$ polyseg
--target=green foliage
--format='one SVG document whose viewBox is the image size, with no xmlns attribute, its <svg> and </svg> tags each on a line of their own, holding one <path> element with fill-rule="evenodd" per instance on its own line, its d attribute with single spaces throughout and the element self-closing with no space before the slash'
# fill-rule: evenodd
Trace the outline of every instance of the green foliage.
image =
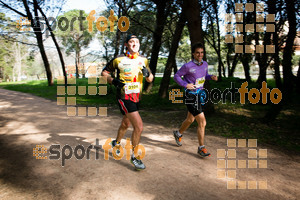
<svg viewBox="0 0 300 200">
<path fill-rule="evenodd" d="M 175 1 L 172 5 L 171 3 L 170 11 L 167 18 L 166 23 L 163 34 L 162 39 L 162 45 L 161 49 L 162 53 L 166 55 L 167 57 L 169 54 L 169 53 L 171 46 L 173 36 L 175 32 L 177 23 L 179 19 L 181 11 L 181 9 L 179 9 L 180 4 L 179 6 Z"/>
<path fill-rule="evenodd" d="M 141 54 L 149 57 L 151 53 L 151 49 L 153 40 L 152 39 L 155 22 L 155 11 L 151 2 L 147 1 L 136 1 L 128 0 L 120 1 L 116 5 L 116 1 L 106 0 L 107 9 L 100 14 L 104 16 L 109 16 L 109 12 L 112 8 L 117 16 L 125 16 L 129 19 L 130 23 L 129 30 L 128 28 L 127 32 L 121 33 L 119 44 L 117 46 L 116 32 L 117 34 L 117 25 L 115 25 L 114 32 L 105 31 L 104 33 L 99 33 L 98 38 L 101 44 L 104 48 L 104 52 L 100 52 L 106 61 L 110 60 L 113 56 L 116 48 L 119 49 L 119 54 L 124 53 L 121 52 L 124 42 L 124 41 L 128 34 L 134 33 L 139 39 L 141 44 L 140 51 Z"/>
<path fill-rule="evenodd" d="M 4 39 L 2 35 L 1 37 L 0 44 L 0 79 L 4 79 L 5 82 L 5 80 L 10 78 L 12 74 L 12 66 L 11 66 L 14 61 L 14 57 L 10 56 L 12 46 L 12 42 L 10 42 Z M 5 15 L 4 13 L 0 13 L 0 30 L 7 29 L 7 26 L 5 26 L 8 20 Z"/>
<path fill-rule="evenodd" d="M 300 55 L 294 55 L 292 61 L 292 66 L 296 67 L 296 69 L 299 65 L 300 61 Z"/>
<path fill-rule="evenodd" d="M 0 79 L 4 79 L 2 80 L 5 81 L 11 79 L 12 79 L 13 69 L 13 65 L 15 61 L 15 57 L 13 54 L 13 42 L 6 39 L 7 35 L 8 34 L 3 34 L 3 36 L 1 32 L 0 45 Z M 15 31 L 15 28 L 11 26 L 11 23 L 10 18 L 5 16 L 5 13 L 0 13 L 0 30 L 3 31 Z"/>
<path fill-rule="evenodd" d="M 157 71 L 155 72 L 159 73 L 163 73 L 166 65 L 167 61 L 168 58 L 164 57 L 159 57 L 158 60 L 157 67 Z"/>
<path fill-rule="evenodd" d="M 27 75 L 32 77 L 35 76 L 36 76 L 37 79 L 40 79 L 40 77 L 45 71 L 46 70 L 42 67 L 43 65 L 44 64 L 40 61 L 28 60 L 27 63 L 28 66 L 26 70 L 27 71 Z"/>
<path fill-rule="evenodd" d="M 114 30 L 112 33 L 110 30 L 110 23 L 108 20 L 108 27 L 106 31 L 102 32 L 98 31 L 97 34 L 97 38 L 104 49 L 104 52 L 101 52 L 101 57 L 102 57 L 107 61 L 105 62 L 109 62 L 113 57 L 116 44 L 116 35 L 118 27 L 117 25 L 117 21 L 114 22 Z M 101 16 L 110 16 L 110 10 L 106 10 L 102 12 L 101 11 Z M 116 13 L 113 14 L 116 15 Z M 120 45 L 119 46 L 120 48 Z M 119 53 L 120 55 L 120 52 Z"/>
<path fill-rule="evenodd" d="M 54 32 L 58 37 L 62 39 L 62 43 L 65 47 L 66 49 L 66 53 L 68 54 L 72 52 L 79 52 L 83 49 L 81 48 L 86 48 L 92 40 L 95 33 L 95 31 L 94 30 L 91 34 L 88 30 L 88 21 L 83 19 L 82 26 L 81 28 L 80 23 L 77 19 L 80 15 L 80 10 L 71 10 L 58 17 L 58 20 L 62 18 L 63 17 L 67 18 L 69 22 L 69 28 L 66 30 L 62 30 L 58 29 Z M 87 18 L 87 14 L 83 11 L 82 10 L 82 16 Z M 62 27 L 66 27 L 66 22 L 64 21 L 63 20 Z M 74 21 L 74 23 L 71 22 Z M 75 21 L 73 20 L 76 19 Z"/>
<path fill-rule="evenodd" d="M 5 81 L 9 80 L 10 81 L 14 80 L 19 75 L 18 69 L 15 65 L 19 62 L 21 66 L 21 76 L 24 75 L 30 76 L 40 74 L 44 72 L 42 68 L 43 63 L 35 63 L 34 57 L 35 51 L 34 49 L 31 49 L 31 53 L 29 53 L 29 48 L 33 47 L 25 44 L 26 43 L 30 43 L 28 37 L 31 34 L 26 33 L 16 34 L 18 31 L 16 27 L 16 21 L 11 21 L 9 17 L 6 17 L 4 13 L 0 13 L 0 29 L 3 31 L 0 38 L 0 77 Z"/>
<path fill-rule="evenodd" d="M 180 41 L 178 50 L 177 51 L 176 57 L 177 61 L 183 64 L 189 62 L 191 59 L 191 51 L 190 40 L 187 26 L 185 26 L 183 30 L 182 37 Z"/>
<path fill-rule="evenodd" d="M 141 45 L 140 50 L 141 54 L 146 55 L 144 56 L 149 57 L 151 53 L 152 49 L 153 37 L 153 32 L 155 28 L 155 13 L 150 7 L 150 5 L 144 5 L 145 10 L 142 10 L 138 7 L 134 7 L 132 11 L 131 11 L 129 15 L 130 25 L 129 30 L 126 32 L 131 33 L 133 33 L 137 35 L 140 41 Z"/>
<path fill-rule="evenodd" d="M 206 61 L 207 61 L 209 65 L 214 65 L 214 66 L 216 69 L 217 71 L 218 61 L 218 57 L 215 50 L 214 49 L 210 44 L 206 43 L 205 47 L 206 55 Z"/>
<path fill-rule="evenodd" d="M 12 75 L 12 65 L 14 61 L 14 58 L 10 56 L 11 46 L 12 46 L 11 42 L 9 42 L 1 40 L 0 43 L 0 78 L 5 80 L 10 78 Z"/>
</svg>

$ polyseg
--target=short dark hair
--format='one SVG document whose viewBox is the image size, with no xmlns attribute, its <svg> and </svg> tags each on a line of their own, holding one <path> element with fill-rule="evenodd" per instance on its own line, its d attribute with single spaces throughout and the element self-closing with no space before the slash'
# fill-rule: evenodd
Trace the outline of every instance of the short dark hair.
<svg viewBox="0 0 300 200">
<path fill-rule="evenodd" d="M 126 43 L 128 43 L 129 40 L 133 38 L 137 38 L 138 37 L 134 34 L 129 34 L 126 39 L 125 42 Z"/>
<path fill-rule="evenodd" d="M 202 43 L 197 43 L 193 45 L 192 48 L 192 53 L 194 53 L 196 49 L 200 48 L 204 49 L 204 47 Z"/>
</svg>

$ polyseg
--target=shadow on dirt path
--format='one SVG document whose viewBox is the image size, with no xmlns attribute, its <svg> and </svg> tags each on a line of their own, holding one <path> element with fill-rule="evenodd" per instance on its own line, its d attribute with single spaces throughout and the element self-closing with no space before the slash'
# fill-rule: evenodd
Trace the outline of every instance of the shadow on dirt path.
<svg viewBox="0 0 300 200">
<path fill-rule="evenodd" d="M 114 159 L 110 149 L 108 159 L 106 161 L 104 149 L 91 149 L 90 158 L 75 159 L 74 151 L 72 158 L 64 160 L 66 165 L 62 166 L 62 156 L 57 160 L 44 159 L 40 161 L 33 156 L 33 149 L 38 145 L 43 145 L 47 148 L 54 144 L 60 144 L 60 151 L 64 145 L 69 145 L 73 151 L 77 145 L 81 145 L 86 149 L 91 145 L 95 145 L 98 138 L 100 145 L 104 145 L 108 138 L 115 138 L 122 117 L 109 112 L 107 117 L 68 117 L 66 113 L 66 106 L 58 106 L 54 102 L 27 94 L 0 89 L 0 199 L 142 199 L 277 199 L 296 199 L 299 195 L 299 156 L 282 154 L 279 149 L 268 148 L 267 168 L 263 169 L 258 168 L 247 168 L 241 169 L 237 167 L 231 169 L 217 168 L 217 149 L 227 149 L 226 138 L 207 135 L 206 142 L 212 155 L 209 159 L 201 159 L 196 155 L 197 147 L 196 135 L 192 131 L 187 133 L 184 138 L 182 147 L 176 147 L 172 134 L 172 129 L 161 124 L 145 121 L 143 134 L 141 138 L 141 144 L 145 147 L 146 155 L 143 160 L 146 166 L 146 171 L 136 172 L 124 153 L 124 158 L 118 161 Z M 240 189 L 227 189 L 227 181 L 254 181 L 267 181 L 267 189 Z M 236 170 L 236 178 L 217 178 L 218 170 L 230 171 Z M 248 160 L 248 148 L 237 149 L 235 160 Z M 120 144 L 124 147 L 126 142 L 124 138 L 131 138 L 131 127 Z M 266 146 L 259 145 L 254 149 L 258 151 Z"/>
</svg>

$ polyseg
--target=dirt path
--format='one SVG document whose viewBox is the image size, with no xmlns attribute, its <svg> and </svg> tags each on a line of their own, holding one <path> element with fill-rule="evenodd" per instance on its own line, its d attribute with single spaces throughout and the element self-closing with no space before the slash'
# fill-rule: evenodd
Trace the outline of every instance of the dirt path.
<svg viewBox="0 0 300 200">
<path fill-rule="evenodd" d="M 197 145 L 196 134 L 188 131 L 184 137 L 182 147 L 177 147 L 174 142 L 171 129 L 165 128 L 163 124 L 159 126 L 144 121 L 144 131 L 140 142 L 146 148 L 146 154 L 143 160 L 147 168 L 143 171 L 137 172 L 125 157 L 119 161 L 113 159 L 111 153 L 108 160 L 104 160 L 104 151 L 100 150 L 98 159 L 95 158 L 96 151 L 92 148 L 90 159 L 77 160 L 74 156 L 66 162 L 64 167 L 61 166 L 63 160 L 38 160 L 33 157 L 33 148 L 37 145 L 43 145 L 49 149 L 51 144 L 70 145 L 74 149 L 76 145 L 81 144 L 86 148 L 98 139 L 101 146 L 109 138 L 115 138 L 118 127 L 121 120 L 121 115 L 116 115 L 108 110 L 108 117 L 67 117 L 66 106 L 57 106 L 55 102 L 27 94 L 0 89 L 0 199 L 231 199 L 300 199 L 300 157 L 295 155 L 288 155 L 281 153 L 279 149 L 258 145 L 257 150 L 268 148 L 267 169 L 236 169 L 236 179 L 230 180 L 243 181 L 267 181 L 267 189 L 227 189 L 227 179 L 217 178 L 217 149 L 227 149 L 226 138 L 207 136 L 206 143 L 212 155 L 209 159 L 200 159 L 196 153 Z M 237 148 L 237 159 L 247 159 L 247 152 L 249 148 Z M 128 131 L 125 137 L 130 137 L 132 131 Z M 125 138 L 121 144 L 125 145 Z"/>
</svg>

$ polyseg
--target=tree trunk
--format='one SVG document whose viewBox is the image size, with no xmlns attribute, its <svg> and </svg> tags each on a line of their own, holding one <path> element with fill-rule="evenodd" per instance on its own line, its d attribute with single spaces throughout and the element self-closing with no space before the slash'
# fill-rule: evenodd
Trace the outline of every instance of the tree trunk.
<svg viewBox="0 0 300 200">
<path fill-rule="evenodd" d="M 177 72 L 178 71 L 176 61 L 173 66 L 174 70 L 173 68 L 174 72 L 175 75 Z"/>
<path fill-rule="evenodd" d="M 245 52 L 245 45 L 251 45 L 251 41 L 255 39 L 253 36 L 254 35 L 253 33 L 247 34 L 244 33 L 243 36 L 244 45 L 243 50 L 244 53 L 240 54 L 239 53 L 240 59 L 241 63 L 242 62 L 244 70 L 245 75 L 245 79 L 249 82 L 251 81 L 250 72 L 250 67 L 249 63 L 251 62 L 252 56 L 251 54 Z M 246 24 L 254 24 L 255 18 L 255 13 L 253 12 L 246 12 L 244 9 L 243 16 L 243 25 L 244 29 L 246 28 Z M 254 1 L 256 0 L 248 0 L 247 3 L 254 3 L 256 2 Z M 254 4 L 254 8 L 255 6 L 255 4 Z M 246 31 L 247 30 L 243 31 L 246 32 Z"/>
<path fill-rule="evenodd" d="M 276 31 L 277 27 L 276 29 L 277 26 L 275 26 L 275 30 L 274 39 L 273 39 L 275 47 L 274 62 L 275 77 L 276 87 L 281 89 L 282 88 L 282 84 L 280 72 L 280 61 L 279 54 L 280 48 L 278 42 L 278 32 Z"/>
<path fill-rule="evenodd" d="M 34 10 L 35 14 L 36 26 L 34 23 L 33 17 L 31 13 L 26 0 L 23 0 L 23 3 L 27 14 L 28 20 L 30 20 L 32 26 L 35 34 L 42 59 L 44 63 L 46 74 L 48 82 L 48 86 L 52 86 L 53 85 L 52 74 L 47 56 L 44 49 L 42 33 L 40 28 L 40 24 L 38 16 L 37 8 L 38 7 L 34 6 Z"/>
<path fill-rule="evenodd" d="M 259 76 L 257 80 L 258 85 L 261 85 L 263 81 L 266 81 L 266 79 L 268 63 L 269 54 L 265 53 L 259 54 L 260 53 L 255 53 L 255 56 L 257 61 L 259 65 Z M 267 3 L 269 9 L 269 14 L 276 14 L 276 1 L 272 0 L 268 0 Z M 268 32 L 264 34 L 264 40 L 263 38 L 264 43 L 263 44 L 264 46 L 272 44 L 271 43 L 271 33 Z M 257 46 L 259 43 L 259 33 L 257 32 L 255 32 L 255 40 Z M 254 26 L 255 28 L 256 26 L 256 21 L 255 19 Z M 254 12 L 256 12 L 256 7 L 255 10 Z M 273 33 L 276 34 L 276 33 L 277 32 Z"/>
<path fill-rule="evenodd" d="M 278 104 L 273 104 L 271 109 L 269 110 L 264 118 L 265 122 L 271 122 L 275 120 L 285 104 L 286 104 L 291 100 L 292 92 L 293 92 L 294 76 L 292 73 L 292 62 L 293 48 L 294 42 L 296 35 L 296 22 L 295 5 L 295 1 L 293 0 L 285 0 L 286 4 L 286 10 L 289 26 L 289 30 L 283 55 L 283 59 L 282 63 L 283 67 L 283 81 L 282 95 L 283 101 L 282 101 Z"/>
<path fill-rule="evenodd" d="M 124 43 L 125 42 L 122 42 L 121 51 L 121 53 L 123 53 L 125 48 Z M 125 36 L 126 35 L 122 34 L 122 41 L 125 41 Z"/>
<path fill-rule="evenodd" d="M 257 60 L 260 60 L 258 61 L 259 67 L 259 74 L 258 78 L 256 82 L 258 85 L 262 85 L 260 84 L 264 81 L 266 81 L 266 74 L 267 76 L 266 71 L 267 71 L 266 60 L 263 60 L 262 58 Z"/>
<path fill-rule="evenodd" d="M 292 73 L 292 62 L 293 48 L 294 42 L 296 35 L 296 28 L 297 22 L 296 24 L 295 4 L 295 0 L 285 0 L 286 4 L 286 11 L 288 19 L 289 26 L 289 30 L 283 55 L 283 59 L 282 63 L 283 67 L 283 83 L 284 91 L 286 94 L 285 99 L 289 99 L 288 98 L 293 90 L 293 86 L 294 76 Z"/>
<path fill-rule="evenodd" d="M 79 62 L 80 55 L 80 51 L 78 50 L 77 49 L 75 53 L 76 55 L 75 60 L 76 74 L 76 78 L 79 78 L 79 68 L 80 60 Z"/>
<path fill-rule="evenodd" d="M 83 79 L 86 78 L 85 75 L 87 72 L 87 70 L 85 70 L 84 60 L 82 60 L 82 67 L 81 71 L 82 73 L 82 77 Z"/>
<path fill-rule="evenodd" d="M 42 34 L 40 33 L 36 33 L 37 41 L 38 39 L 38 44 L 42 58 L 43 61 L 45 66 L 46 74 L 48 82 L 48 86 L 52 86 L 53 85 L 52 74 L 50 67 L 50 65 L 48 61 L 47 55 L 46 55 L 43 43 Z"/>
<path fill-rule="evenodd" d="M 183 6 L 186 10 L 186 16 L 188 23 L 188 28 L 191 42 L 191 46 L 193 46 L 195 44 L 200 42 L 204 44 L 204 37 L 202 27 L 202 21 L 200 15 L 200 6 L 198 1 L 196 0 L 188 0 L 190 1 L 185 1 L 183 2 Z"/>
<path fill-rule="evenodd" d="M 172 39 L 171 48 L 170 46 L 170 51 L 167 62 L 164 72 L 162 80 L 160 84 L 159 92 L 159 96 L 162 98 L 166 98 L 168 96 L 168 92 L 170 80 L 170 78 L 172 71 L 173 68 L 176 69 L 172 66 L 176 65 L 176 59 L 175 59 L 178 46 L 186 20 L 185 15 L 185 11 L 183 10 L 177 23 L 174 35 Z"/>
<path fill-rule="evenodd" d="M 15 66 L 14 68 L 16 69 L 16 73 L 17 77 L 16 81 L 21 81 L 21 67 L 22 69 L 21 64 L 22 66 L 21 60 L 22 60 L 21 56 L 21 52 L 20 45 L 16 42 L 14 46 L 15 46 Z"/>
<path fill-rule="evenodd" d="M 59 46 L 55 36 L 51 27 L 48 20 L 46 15 L 45 15 L 43 11 L 40 7 L 39 5 L 38 8 L 42 15 L 45 19 L 46 24 L 48 29 L 49 29 L 50 34 L 53 41 L 57 50 L 60 60 L 62 69 L 65 82 L 65 85 L 67 85 L 67 76 L 66 72 L 65 65 L 62 53 Z M 36 0 L 34 0 L 34 2 L 37 6 L 38 5 Z"/>
<path fill-rule="evenodd" d="M 230 61 L 230 57 L 229 48 L 226 55 L 226 61 L 228 72 L 227 70 L 228 74 L 227 74 L 229 78 L 230 76 L 230 71 L 231 67 L 229 66 L 231 66 Z M 228 48 L 228 45 L 227 46 Z"/>
<path fill-rule="evenodd" d="M 300 93 L 300 58 L 298 64 L 297 78 L 297 92 Z"/>
<path fill-rule="evenodd" d="M 279 30 L 278 32 L 278 27 L 282 25 L 283 24 L 276 24 L 275 27 L 275 31 L 273 35 L 273 43 L 275 46 L 275 52 L 273 56 L 274 56 L 274 65 L 273 65 L 275 73 L 275 77 L 276 87 L 280 89 L 282 88 L 282 84 L 280 72 L 280 57 L 279 59 L 280 46 L 278 38 Z M 276 13 L 278 9 L 276 9 L 276 1 L 269 0 L 268 3 L 268 5 L 270 12 L 275 13 Z"/>
<path fill-rule="evenodd" d="M 34 4 L 34 13 L 36 21 L 36 25 L 37 25 L 36 29 L 34 29 L 36 37 L 38 42 L 38 46 L 39 46 L 42 58 L 43 59 L 46 71 L 46 73 L 48 81 L 48 86 L 52 86 L 53 85 L 52 74 L 50 67 L 50 66 L 46 53 L 43 42 L 43 35 L 40 26 L 40 22 L 38 13 L 38 9 L 37 4 Z M 26 12 L 28 8 L 28 10 L 27 14 L 31 15 L 29 8 L 25 0 L 23 0 L 24 6 L 26 3 Z"/>
<path fill-rule="evenodd" d="M 242 57 L 241 55 L 241 61 L 243 65 L 245 76 L 246 81 L 251 82 L 250 72 L 250 68 L 249 64 L 251 57 L 248 56 L 250 55 L 245 56 L 247 55 L 243 55 Z"/>
<path fill-rule="evenodd" d="M 233 52 L 233 44 L 229 43 L 227 43 L 226 46 L 227 46 L 226 61 L 228 71 L 227 72 L 228 77 L 231 77 L 232 75 L 230 73 L 232 67 L 230 66 L 233 64 L 233 60 L 231 64 L 231 55 Z M 237 55 L 236 53 L 233 59 L 237 57 Z"/>
<path fill-rule="evenodd" d="M 169 10 L 169 0 L 165 1 L 161 1 L 157 0 L 155 2 L 157 6 L 156 21 L 156 26 L 155 30 L 153 34 L 153 43 L 151 57 L 149 66 L 153 75 L 155 76 L 158 58 L 158 56 L 162 41 L 161 40 L 161 36 L 162 38 L 163 31 Z M 144 90 L 147 92 L 149 92 L 153 85 L 154 81 L 154 79 L 152 83 L 145 82 Z"/>
<path fill-rule="evenodd" d="M 222 69 L 219 57 L 219 54 L 218 57 L 218 80 L 221 81 L 222 79 Z M 218 53 L 217 52 L 217 54 L 218 54 Z"/>
<path fill-rule="evenodd" d="M 228 73 L 229 75 L 227 76 L 232 77 L 233 77 L 234 73 L 235 70 L 238 62 L 238 54 L 235 54 L 234 58 L 233 58 L 231 70 L 228 66 Z"/>
<path fill-rule="evenodd" d="M 109 57 L 108 47 L 109 49 L 108 45 L 104 45 L 105 53 L 105 57 L 106 63 L 109 63 L 110 60 Z"/>
<path fill-rule="evenodd" d="M 223 73 L 223 77 L 226 77 L 225 71 L 225 67 L 223 61 L 221 59 L 221 64 Z M 222 57 L 221 56 L 221 58 L 222 58 Z"/>
</svg>

